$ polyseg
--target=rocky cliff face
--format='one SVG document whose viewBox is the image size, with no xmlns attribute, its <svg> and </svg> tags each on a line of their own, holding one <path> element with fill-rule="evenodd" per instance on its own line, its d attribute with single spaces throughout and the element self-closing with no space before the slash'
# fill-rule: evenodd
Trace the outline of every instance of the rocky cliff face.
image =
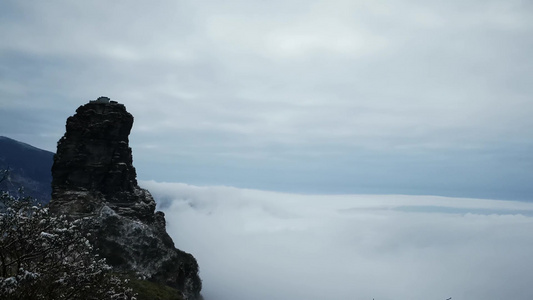
<svg viewBox="0 0 533 300">
<path fill-rule="evenodd" d="M 133 116 L 127 112 L 125 106 L 101 96 L 97 101 L 92 101 L 78 108 L 75 115 L 68 118 L 65 135 L 59 140 L 52 170 L 52 199 L 49 206 L 53 212 L 66 214 L 75 218 L 85 218 L 93 223 L 94 241 L 100 252 L 115 269 L 122 271 L 132 271 L 151 280 L 169 285 L 182 291 L 186 299 L 198 299 L 201 288 L 201 281 L 198 275 L 198 264 L 193 256 L 175 248 L 172 240 L 166 231 L 164 213 L 155 211 L 155 202 L 150 193 L 137 185 L 135 169 L 132 164 L 132 153 L 129 143 L 128 137 L 133 124 Z"/>
</svg>

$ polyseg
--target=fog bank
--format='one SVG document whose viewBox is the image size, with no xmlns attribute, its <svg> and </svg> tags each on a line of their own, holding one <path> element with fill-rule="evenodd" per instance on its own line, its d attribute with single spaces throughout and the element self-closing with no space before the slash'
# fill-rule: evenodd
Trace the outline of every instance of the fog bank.
<svg viewBox="0 0 533 300">
<path fill-rule="evenodd" d="M 449 298 L 475 300 L 532 299 L 533 293 L 530 283 L 530 275 L 533 265 L 530 255 L 533 251 L 533 204 L 522 202 L 450 198 L 427 196 L 378 195 L 298 195 L 223 187 L 200 187 L 177 183 L 160 183 L 145 180 L 141 185 L 150 190 L 166 216 L 168 230 L 177 247 L 193 254 L 198 260 L 204 285 L 203 294 L 206 300 L 343 299 L 374 299 L 378 300 L 427 299 L 443 300 Z"/>
</svg>

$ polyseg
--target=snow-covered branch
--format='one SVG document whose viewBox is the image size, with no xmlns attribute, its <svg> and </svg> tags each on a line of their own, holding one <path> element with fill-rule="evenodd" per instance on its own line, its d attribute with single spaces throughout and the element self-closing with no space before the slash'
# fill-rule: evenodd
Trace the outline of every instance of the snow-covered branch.
<svg viewBox="0 0 533 300">
<path fill-rule="evenodd" d="M 1 193 L 0 198 L 4 208 L 0 213 L 0 299 L 134 299 L 131 290 L 126 287 L 125 281 L 110 273 L 110 268 L 103 259 L 94 254 L 94 249 L 82 230 L 83 224 L 79 221 L 70 221 L 64 216 L 56 216 L 49 213 L 48 209 L 32 203 L 31 199 L 17 199 L 6 193 Z"/>
</svg>

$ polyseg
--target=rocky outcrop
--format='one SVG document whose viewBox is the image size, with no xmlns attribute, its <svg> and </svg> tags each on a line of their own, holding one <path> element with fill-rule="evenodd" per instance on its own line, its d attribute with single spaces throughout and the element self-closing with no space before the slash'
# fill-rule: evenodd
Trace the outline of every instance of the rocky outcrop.
<svg viewBox="0 0 533 300">
<path fill-rule="evenodd" d="M 186 299 L 198 299 L 201 288 L 201 281 L 198 275 L 198 264 L 192 255 L 176 249 L 172 240 L 166 231 L 164 213 L 155 211 L 155 201 L 149 192 L 139 187 L 136 180 L 136 172 L 132 162 L 132 153 L 129 143 L 128 137 L 133 124 L 133 116 L 127 112 L 125 106 L 105 97 L 101 97 L 78 108 L 75 115 L 68 118 L 65 135 L 59 140 L 52 170 L 52 199 L 49 207 L 53 212 L 70 215 L 74 218 L 84 218 L 91 221 L 94 241 L 100 253 L 112 267 L 120 271 L 134 272 L 148 279 L 168 285 L 182 291 Z"/>
</svg>

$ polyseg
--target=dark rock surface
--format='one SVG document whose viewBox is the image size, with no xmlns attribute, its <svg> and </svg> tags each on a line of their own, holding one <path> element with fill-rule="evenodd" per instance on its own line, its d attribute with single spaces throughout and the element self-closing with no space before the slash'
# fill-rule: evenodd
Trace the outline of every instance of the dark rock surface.
<svg viewBox="0 0 533 300">
<path fill-rule="evenodd" d="M 100 255 L 106 258 L 109 264 L 119 271 L 133 271 L 150 280 L 166 284 L 182 291 L 186 299 L 198 299 L 201 288 L 201 281 L 198 274 L 198 264 L 193 256 L 175 248 L 172 240 L 166 231 L 164 213 L 155 211 L 155 202 L 150 193 L 137 185 L 135 168 L 132 163 L 132 153 L 129 143 L 128 137 L 133 124 L 133 116 L 127 112 L 125 106 L 105 97 L 101 97 L 78 108 L 75 115 L 68 118 L 65 135 L 59 140 L 52 170 L 52 199 L 49 206 L 53 212 L 66 214 L 75 218 L 85 218 L 96 224 L 93 228 L 96 245 L 99 249 Z"/>
</svg>

